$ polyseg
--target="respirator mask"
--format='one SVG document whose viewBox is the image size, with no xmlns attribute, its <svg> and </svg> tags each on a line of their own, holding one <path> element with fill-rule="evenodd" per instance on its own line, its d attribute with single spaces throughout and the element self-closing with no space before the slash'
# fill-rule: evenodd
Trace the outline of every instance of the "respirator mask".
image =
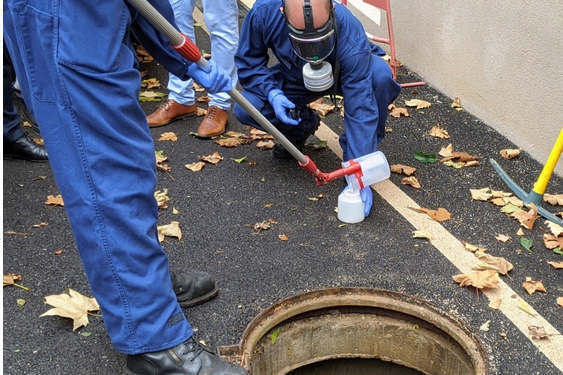
<svg viewBox="0 0 563 375">
<path fill-rule="evenodd" d="M 331 54 L 335 47 L 336 43 L 336 21 L 332 4 L 328 21 L 322 27 L 315 29 L 313 19 L 313 11 L 309 0 L 305 0 L 303 6 L 305 29 L 301 30 L 294 27 L 286 20 L 289 31 L 289 37 L 293 50 L 299 57 L 307 62 L 302 69 L 304 85 L 309 91 L 320 92 L 327 90 L 332 87 L 334 83 L 333 70 L 331 64 L 324 60 Z"/>
</svg>

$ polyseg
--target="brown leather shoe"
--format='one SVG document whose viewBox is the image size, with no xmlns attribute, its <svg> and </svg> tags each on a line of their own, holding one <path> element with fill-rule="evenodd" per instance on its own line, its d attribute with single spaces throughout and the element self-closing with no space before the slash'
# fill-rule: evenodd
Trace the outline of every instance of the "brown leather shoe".
<svg viewBox="0 0 563 375">
<path fill-rule="evenodd" d="M 201 123 L 199 127 L 197 132 L 199 137 L 205 138 L 209 138 L 215 136 L 221 135 L 225 132 L 228 116 L 228 112 L 218 107 L 214 106 L 209 106 L 207 114 Z"/>
<path fill-rule="evenodd" d="M 162 103 L 154 112 L 147 116 L 147 121 L 150 127 L 158 127 L 166 125 L 172 122 L 189 116 L 195 114 L 197 109 L 196 105 L 183 105 L 178 103 L 171 99 L 168 99 Z"/>
</svg>

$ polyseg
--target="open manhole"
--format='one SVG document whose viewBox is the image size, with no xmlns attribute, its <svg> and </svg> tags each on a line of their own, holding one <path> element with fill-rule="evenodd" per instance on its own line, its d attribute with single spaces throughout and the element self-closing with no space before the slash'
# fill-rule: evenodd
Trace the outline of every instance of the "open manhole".
<svg viewBox="0 0 563 375">
<path fill-rule="evenodd" d="M 487 367 L 483 351 L 478 341 L 464 325 L 421 299 L 394 292 L 363 288 L 333 288 L 314 291 L 282 300 L 261 313 L 248 325 L 238 345 L 220 347 L 220 354 L 241 364 L 248 369 L 251 375 L 371 375 L 375 374 L 398 375 L 426 374 L 431 375 L 487 375 Z"/>
</svg>

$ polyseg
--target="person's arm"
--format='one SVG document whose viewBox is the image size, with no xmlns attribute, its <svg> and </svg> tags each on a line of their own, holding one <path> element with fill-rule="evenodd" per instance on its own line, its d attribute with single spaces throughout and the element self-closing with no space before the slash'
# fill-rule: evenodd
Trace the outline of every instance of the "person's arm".
<svg viewBox="0 0 563 375">
<path fill-rule="evenodd" d="M 274 74 L 267 66 L 269 60 L 267 43 L 265 39 L 273 26 L 264 24 L 270 19 L 266 11 L 266 7 L 255 6 L 246 16 L 241 29 L 239 45 L 235 58 L 235 63 L 237 67 L 237 72 L 240 84 L 246 90 L 261 93 L 265 98 L 273 89 L 281 89 L 281 85 L 275 77 Z"/>
</svg>

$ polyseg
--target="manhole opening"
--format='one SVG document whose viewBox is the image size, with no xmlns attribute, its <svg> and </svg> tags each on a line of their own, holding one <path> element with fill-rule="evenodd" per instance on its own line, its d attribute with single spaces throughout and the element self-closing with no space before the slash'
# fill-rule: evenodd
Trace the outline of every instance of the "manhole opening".
<svg viewBox="0 0 563 375">
<path fill-rule="evenodd" d="M 488 374 L 484 353 L 478 341 L 463 324 L 422 300 L 398 293 L 364 288 L 337 288 L 320 290 L 289 298 L 277 303 L 257 316 L 246 329 L 238 347 L 223 347 L 220 352 L 239 359 L 252 375 L 349 375 L 368 375 L 384 373 L 388 375 L 481 375 Z"/>
</svg>

